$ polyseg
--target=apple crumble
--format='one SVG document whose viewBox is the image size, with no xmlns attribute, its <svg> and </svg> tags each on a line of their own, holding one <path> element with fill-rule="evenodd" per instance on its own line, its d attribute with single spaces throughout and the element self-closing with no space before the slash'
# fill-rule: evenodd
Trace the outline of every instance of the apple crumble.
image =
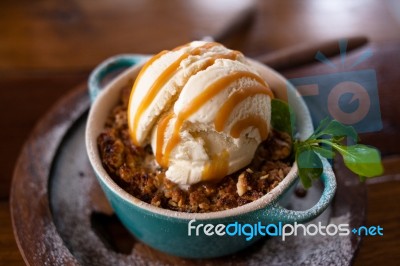
<svg viewBox="0 0 400 266">
<path fill-rule="evenodd" d="M 218 182 L 203 182 L 191 185 L 186 191 L 165 177 L 166 169 L 161 168 L 156 162 L 155 157 L 149 145 L 143 148 L 135 146 L 132 142 L 129 133 L 127 121 L 127 107 L 131 88 L 127 87 L 122 90 L 119 104 L 110 113 L 103 131 L 99 136 L 97 140 L 101 158 L 104 167 L 114 181 L 130 194 L 143 201 L 158 207 L 183 212 L 208 212 L 219 211 L 237 207 L 256 200 L 271 191 L 290 171 L 292 162 L 291 155 L 292 140 L 288 134 L 272 130 L 267 139 L 260 144 L 250 165 L 232 174 L 226 176 Z"/>
</svg>

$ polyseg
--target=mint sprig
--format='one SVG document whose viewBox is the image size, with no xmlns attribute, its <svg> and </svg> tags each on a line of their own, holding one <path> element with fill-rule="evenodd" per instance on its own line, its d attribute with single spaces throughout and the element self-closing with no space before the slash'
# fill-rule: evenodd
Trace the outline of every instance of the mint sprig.
<svg viewBox="0 0 400 266">
<path fill-rule="evenodd" d="M 313 179 L 319 178 L 322 173 L 322 165 L 321 158 L 316 154 L 329 159 L 333 159 L 336 154 L 340 154 L 343 158 L 345 166 L 360 177 L 360 180 L 363 181 L 367 178 L 378 176 L 383 173 L 383 167 L 381 161 L 380 153 L 376 148 L 361 144 L 357 144 L 358 139 L 358 135 L 353 127 L 344 125 L 337 121 L 326 118 L 320 122 L 320 124 L 313 134 L 307 140 L 303 141 L 296 140 L 294 144 L 296 161 L 299 169 L 299 175 L 304 187 L 309 189 Z M 348 145 L 342 143 L 346 137 L 351 139 L 356 144 Z"/>
<path fill-rule="evenodd" d="M 323 171 L 322 157 L 329 159 L 334 159 L 336 154 L 340 154 L 343 158 L 346 167 L 359 176 L 360 180 L 364 181 L 369 178 L 381 175 L 383 170 L 380 153 L 376 148 L 358 143 L 359 139 L 357 133 L 353 127 L 344 125 L 336 120 L 332 120 L 325 118 L 319 125 L 312 135 L 308 139 L 303 141 L 297 140 L 294 141 L 294 154 L 298 167 L 300 180 L 305 188 L 311 187 L 313 180 L 319 178 Z M 286 103 L 279 100 L 274 99 L 271 104 L 272 114 L 271 124 L 275 129 L 287 132 L 292 136 L 293 126 L 288 129 L 288 125 L 293 125 L 293 117 L 292 113 Z M 352 144 L 348 145 L 344 144 L 345 137 Z M 287 122 L 290 118 L 290 123 Z"/>
</svg>

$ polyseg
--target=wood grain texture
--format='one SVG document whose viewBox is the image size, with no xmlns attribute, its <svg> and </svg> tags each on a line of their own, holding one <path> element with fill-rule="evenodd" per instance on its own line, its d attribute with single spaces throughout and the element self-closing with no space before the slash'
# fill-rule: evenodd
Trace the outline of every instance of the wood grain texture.
<svg viewBox="0 0 400 266">
<path fill-rule="evenodd" d="M 144 0 L 118 0 L 112 1 L 100 0 L 95 3 L 77 0 L 59 1 L 47 0 L 36 2 L 26 0 L 18 1 L 5 0 L 1 2 L 0 15 L 0 26 L 3 40 L 0 44 L 0 70 L 9 69 L 89 69 L 105 58 L 120 53 L 134 52 L 141 53 L 154 53 L 205 35 L 216 34 L 245 7 L 253 1 L 234 0 L 204 1 L 191 0 L 187 1 L 174 0 L 170 1 Z M 356 35 L 365 35 L 374 42 L 390 39 L 399 35 L 399 28 L 386 5 L 374 0 L 361 0 L 351 1 L 341 0 L 330 2 L 311 0 L 302 1 L 285 0 L 281 1 L 255 1 L 257 10 L 254 25 L 247 34 L 242 34 L 241 39 L 246 38 L 246 42 L 241 42 L 241 47 L 235 47 L 251 55 L 255 55 L 304 42 L 311 42 Z"/>
<path fill-rule="evenodd" d="M 47 0 L 34 3 L 30 1 L 25 0 L 17 2 L 9 1 L 2 2 L 0 12 L 0 26 L 4 40 L 12 40 L 0 43 L 0 69 L 90 69 L 104 59 L 115 54 L 132 52 L 141 53 L 155 53 L 163 49 L 171 48 L 199 37 L 216 33 L 223 29 L 250 1 L 235 0 L 233 1 L 223 0 L 216 4 L 213 0 L 199 1 L 180 1 L 134 0 L 98 1 L 94 4 L 90 2 L 74 0 L 62 1 L 51 1 Z"/>
<path fill-rule="evenodd" d="M 1 182 L 0 191 L 0 199 L 7 199 L 9 193 L 12 174 L 16 159 L 21 149 L 23 144 L 37 121 L 59 98 L 78 84 L 84 82 L 87 77 L 87 73 L 83 72 L 63 73 L 53 73 L 50 75 L 47 73 L 31 73 L 25 72 L 19 73 L 13 72 L 0 77 L 0 97 L 1 101 L 0 108 L 0 121 L 2 121 L 1 139 L 3 140 L 0 149 L 0 163 L 2 171 L 0 178 Z"/>
<path fill-rule="evenodd" d="M 367 226 L 375 226 L 379 225 L 384 228 L 384 236 L 369 236 L 363 238 L 359 252 L 354 265 L 380 265 L 384 262 L 385 265 L 397 265 L 400 260 L 399 246 L 400 232 L 400 210 L 399 206 L 400 184 L 400 179 L 368 185 L 368 215 L 366 223 Z"/>
</svg>

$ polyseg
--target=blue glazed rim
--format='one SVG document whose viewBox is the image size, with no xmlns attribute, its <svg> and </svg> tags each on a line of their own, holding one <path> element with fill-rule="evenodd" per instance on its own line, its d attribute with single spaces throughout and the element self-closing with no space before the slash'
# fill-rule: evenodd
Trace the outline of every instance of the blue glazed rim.
<svg viewBox="0 0 400 266">
<path fill-rule="evenodd" d="M 315 218 L 325 210 L 333 199 L 336 189 L 336 179 L 330 164 L 325 158 L 321 158 L 323 162 L 324 169 L 321 178 L 324 188 L 320 199 L 314 206 L 307 210 L 303 211 L 288 210 L 278 204 L 279 199 L 283 196 L 290 186 L 297 178 L 297 165 L 295 161 L 289 173 L 280 183 L 276 188 L 256 201 L 228 210 L 206 213 L 190 213 L 180 212 L 159 208 L 144 202 L 129 194 L 115 183 L 102 166 L 94 139 L 98 137 L 92 135 L 90 130 L 93 120 L 92 110 L 97 110 L 107 96 L 110 90 L 117 89 L 116 84 L 119 79 L 127 78 L 133 72 L 137 73 L 145 61 L 149 59 L 150 55 L 134 54 L 116 55 L 106 60 L 95 68 L 91 74 L 88 82 L 89 88 L 89 92 L 92 102 L 92 106 L 88 120 L 86 134 L 86 144 L 90 162 L 95 171 L 97 176 L 111 192 L 115 194 L 128 203 L 150 212 L 157 216 L 161 216 L 167 219 L 192 220 L 211 220 L 232 217 L 246 214 L 265 209 L 265 214 L 277 221 L 282 221 L 287 223 L 302 222 L 306 222 Z M 291 97 L 291 103 L 296 115 L 296 121 L 301 123 L 305 128 L 300 134 L 300 139 L 305 139 L 313 132 L 313 128 L 310 114 L 304 102 L 292 85 L 285 80 L 282 76 L 273 70 L 253 60 L 249 59 L 250 63 L 255 67 L 263 72 L 263 69 L 274 75 L 286 84 L 288 97 Z M 103 89 L 101 83 L 104 77 L 111 72 L 123 68 L 129 68 Z M 287 176 L 291 176 L 289 181 Z"/>
</svg>

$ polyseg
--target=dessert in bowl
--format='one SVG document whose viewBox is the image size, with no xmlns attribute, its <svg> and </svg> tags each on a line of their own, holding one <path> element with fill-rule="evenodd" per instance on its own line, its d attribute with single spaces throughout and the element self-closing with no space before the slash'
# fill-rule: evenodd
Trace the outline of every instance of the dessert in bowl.
<svg viewBox="0 0 400 266">
<path fill-rule="evenodd" d="M 91 76 L 90 86 L 93 103 L 87 123 L 86 142 L 89 158 L 98 179 L 114 210 L 124 225 L 139 239 L 155 248 L 168 253 L 184 257 L 201 258 L 221 256 L 235 252 L 246 247 L 261 237 L 260 235 L 247 239 L 242 235 L 231 236 L 227 234 L 189 234 L 189 224 L 226 225 L 235 222 L 246 224 L 258 224 L 305 222 L 316 217 L 326 208 L 333 197 L 336 185 L 333 173 L 328 163 L 324 161 L 324 172 L 321 178 L 325 186 L 321 199 L 315 206 L 306 211 L 294 211 L 283 208 L 278 203 L 297 182 L 297 165 L 289 160 L 290 142 L 284 134 L 271 130 L 271 99 L 275 97 L 282 99 L 291 98 L 291 106 L 297 118 L 296 130 L 300 139 L 306 139 L 313 131 L 310 115 L 304 103 L 289 83 L 275 71 L 219 44 L 203 42 L 193 42 L 170 51 L 163 52 L 146 61 L 143 56 L 128 55 L 111 58 L 97 68 Z M 124 64 L 133 65 L 117 77 L 99 93 L 99 81 L 106 72 Z M 256 159 L 265 156 L 270 158 Z"/>
</svg>

